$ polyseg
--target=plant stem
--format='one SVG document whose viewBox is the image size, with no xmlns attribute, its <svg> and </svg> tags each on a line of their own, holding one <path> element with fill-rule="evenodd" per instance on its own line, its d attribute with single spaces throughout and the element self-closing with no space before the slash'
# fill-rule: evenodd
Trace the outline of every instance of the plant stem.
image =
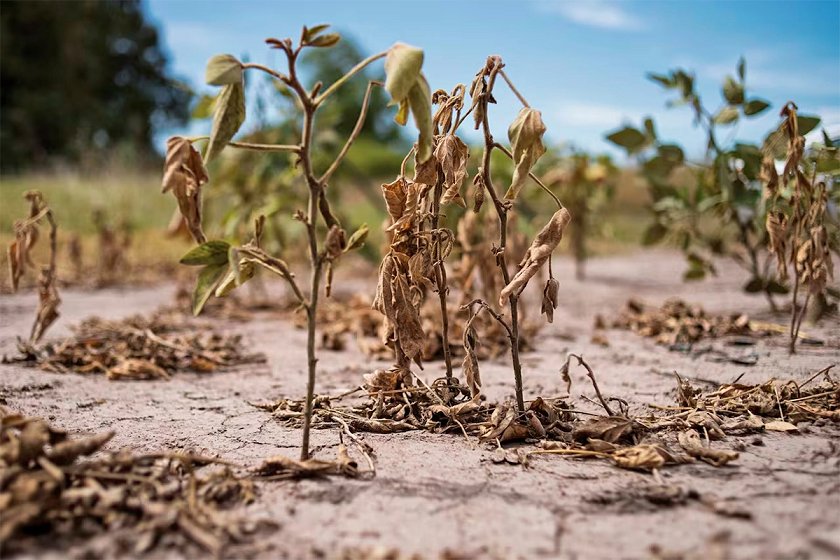
<svg viewBox="0 0 840 560">
<path fill-rule="evenodd" d="M 372 63 L 379 59 L 384 58 L 388 53 L 385 51 L 369 57 L 360 62 L 340 78 L 314 99 L 313 104 L 317 107 L 330 95 L 356 74 Z"/>
<path fill-rule="evenodd" d="M 481 173 L 485 187 L 490 195 L 499 221 L 499 245 L 496 255 L 496 262 L 501 271 L 505 285 L 510 284 L 510 276 L 507 266 L 505 250 L 507 237 L 507 218 L 508 206 L 500 200 L 493 185 L 490 166 L 491 162 L 491 154 L 495 144 L 490 130 L 487 107 L 489 96 L 493 89 L 496 76 L 501 69 L 502 63 L 500 59 L 488 76 L 488 85 L 480 102 L 484 104 L 483 118 L 481 124 L 484 140 L 484 149 L 482 161 Z M 511 327 L 509 335 L 514 374 L 517 408 L 520 413 L 525 411 L 522 381 L 521 365 L 519 353 L 518 304 L 518 294 L 512 294 L 508 297 L 511 314 Z"/>
<path fill-rule="evenodd" d="M 435 278 L 440 304 L 442 327 L 441 333 L 442 341 L 442 347 L 446 370 L 446 376 L 449 381 L 453 378 L 451 355 L 448 336 L 449 329 L 447 303 L 446 299 L 448 290 L 446 272 L 441 253 L 439 225 L 440 217 L 440 200 L 443 190 L 443 182 L 439 179 L 435 187 L 432 203 L 432 225 L 434 233 L 435 245 L 433 258 L 435 262 Z"/>
</svg>

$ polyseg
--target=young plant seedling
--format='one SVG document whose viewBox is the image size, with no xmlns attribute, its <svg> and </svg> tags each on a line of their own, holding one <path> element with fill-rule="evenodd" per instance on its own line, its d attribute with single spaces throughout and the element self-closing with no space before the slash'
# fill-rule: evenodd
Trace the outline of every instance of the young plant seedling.
<svg viewBox="0 0 840 560">
<path fill-rule="evenodd" d="M 312 148 L 317 113 L 351 78 L 376 61 L 385 58 L 386 89 L 398 107 L 398 119 L 403 125 L 411 112 L 419 130 L 417 157 L 422 164 L 431 158 L 431 96 L 421 72 L 423 56 L 422 50 L 400 44 L 362 60 L 343 76 L 325 88 L 320 82 L 308 87 L 301 80 L 299 58 L 304 49 L 330 48 L 341 40 L 339 34 L 326 32 L 328 25 L 318 25 L 311 28 L 304 27 L 297 45 L 290 39 L 267 39 L 266 44 L 284 53 L 287 64 L 285 73 L 256 63 L 243 63 L 230 55 L 217 55 L 207 63 L 207 83 L 223 88 L 217 98 L 212 128 L 203 158 L 193 146 L 195 140 L 177 137 L 169 139 L 163 181 L 163 191 L 173 191 L 189 230 L 199 246 L 184 256 L 181 263 L 202 266 L 194 294 L 193 307 L 197 314 L 211 295 L 222 296 L 252 277 L 257 266 L 281 277 L 287 282 L 307 317 L 308 378 L 301 458 L 308 459 L 311 420 L 317 368 L 316 337 L 318 303 L 323 280 L 326 275 L 326 295 L 329 296 L 333 267 L 343 254 L 363 246 L 368 228 L 363 226 L 348 236 L 331 209 L 328 194 L 331 179 L 362 130 L 373 88 L 384 86 L 380 81 L 369 81 L 354 129 L 333 161 L 323 171 L 314 168 Z M 285 262 L 267 253 L 261 246 L 263 220 L 259 218 L 253 240 L 237 248 L 222 240 L 207 240 L 201 225 L 201 188 L 209 179 L 204 163 L 213 160 L 227 147 L 264 152 L 287 152 L 293 155 L 306 186 L 308 199 L 306 212 L 298 210 L 294 216 L 305 228 L 310 272 L 308 289 L 302 288 Z M 301 115 L 299 143 L 287 145 L 263 144 L 232 141 L 245 119 L 244 73 L 249 70 L 264 72 L 292 92 Z"/>
</svg>

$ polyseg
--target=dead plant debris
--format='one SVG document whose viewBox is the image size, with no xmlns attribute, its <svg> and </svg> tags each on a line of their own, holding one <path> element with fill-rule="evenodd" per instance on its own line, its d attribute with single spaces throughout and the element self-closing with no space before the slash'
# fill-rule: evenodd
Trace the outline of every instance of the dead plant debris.
<svg viewBox="0 0 840 560">
<path fill-rule="evenodd" d="M 63 340 L 39 345 L 21 341 L 19 345 L 20 356 L 4 359 L 5 362 L 19 362 L 36 366 L 44 370 L 58 373 L 103 374 L 112 380 L 134 380 L 167 379 L 176 372 L 188 370 L 201 373 L 211 373 L 223 368 L 247 363 L 264 362 L 266 357 L 261 354 L 248 354 L 243 347 L 241 336 L 218 332 L 173 309 L 164 308 L 148 316 L 136 315 L 117 322 L 94 317 L 83 320 L 74 330 L 74 335 Z"/>
<path fill-rule="evenodd" d="M 659 343 L 669 345 L 691 344 L 702 340 L 730 336 L 755 336 L 760 337 L 778 334 L 779 330 L 773 325 L 751 321 L 746 314 L 722 315 L 709 314 L 700 305 L 692 305 L 678 298 L 668 299 L 661 307 L 653 307 L 631 298 L 612 324 L 613 328 L 630 330 L 644 337 L 653 338 Z M 596 328 L 604 322 L 596 319 Z"/>
<path fill-rule="evenodd" d="M 40 418 L 27 417 L 0 407 L 0 508 L 4 513 L 0 521 L 0 539 L 7 553 L 23 552 L 45 538 L 52 540 L 86 538 L 105 531 L 117 534 L 110 555 L 137 554 L 159 547 L 196 548 L 217 556 L 229 545 L 247 540 L 262 524 L 234 514 L 229 510 L 254 501 L 257 489 L 250 478 L 237 476 L 228 464 L 216 459 L 185 454 L 154 454 L 138 455 L 126 450 L 92 458 L 114 435 L 114 431 L 76 439 Z M 197 470 L 210 465 L 216 468 L 205 474 L 198 474 Z"/>
</svg>

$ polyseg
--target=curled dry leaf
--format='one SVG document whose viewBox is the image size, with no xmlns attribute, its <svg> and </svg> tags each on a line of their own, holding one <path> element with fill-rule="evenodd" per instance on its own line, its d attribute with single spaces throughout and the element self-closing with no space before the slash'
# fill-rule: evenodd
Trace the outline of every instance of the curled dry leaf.
<svg viewBox="0 0 840 560">
<path fill-rule="evenodd" d="M 388 211 L 393 223 L 386 231 L 401 232 L 411 228 L 415 220 L 419 202 L 419 195 L 420 191 L 419 184 L 409 181 L 404 177 L 400 177 L 392 183 L 382 185 L 382 189 Z"/>
<path fill-rule="evenodd" d="M 469 156 L 469 150 L 466 144 L 459 138 L 453 134 L 448 134 L 439 140 L 434 152 L 435 158 L 441 167 L 444 175 L 444 191 L 440 201 L 441 205 L 452 202 L 465 208 L 466 205 L 460 193 L 461 186 L 467 175 L 467 164 Z"/>
<path fill-rule="evenodd" d="M 59 317 L 58 308 L 61 304 L 56 285 L 55 271 L 49 266 L 43 266 L 39 276 L 38 285 L 39 306 L 35 318 L 30 337 L 30 342 L 33 343 L 40 341 L 46 331 Z"/>
<path fill-rule="evenodd" d="M 512 295 L 516 295 L 524 289 L 528 282 L 540 269 L 560 242 L 565 228 L 572 219 L 568 211 L 564 208 L 555 212 L 548 224 L 537 234 L 520 264 L 520 270 L 502 290 L 499 297 L 499 305 L 504 307 L 506 298 Z"/>
<path fill-rule="evenodd" d="M 553 319 L 554 311 L 558 305 L 559 282 L 553 277 L 548 279 L 544 288 L 541 306 L 541 314 L 545 314 L 548 323 L 553 323 Z"/>
<path fill-rule="evenodd" d="M 508 135 L 511 145 L 515 167 L 511 185 L 505 195 L 505 199 L 512 200 L 516 199 L 528 177 L 529 172 L 536 162 L 546 151 L 542 141 L 546 128 L 542 120 L 540 112 L 535 109 L 524 107 L 509 128 Z"/>
<path fill-rule="evenodd" d="M 255 471 L 260 476 L 285 479 L 318 477 L 334 475 L 344 476 L 355 479 L 360 474 L 357 463 L 350 457 L 345 444 L 339 444 L 337 459 L 330 461 L 326 460 L 312 459 L 299 460 L 280 455 L 266 459 Z"/>
<path fill-rule="evenodd" d="M 197 243 L 204 243 L 206 239 L 201 226 L 201 188 L 209 179 L 208 175 L 201 157 L 190 141 L 182 137 L 172 137 L 167 142 L 167 148 L 162 185 L 162 192 L 172 191 L 177 200 L 180 211 L 186 222 L 191 234 Z"/>
<path fill-rule="evenodd" d="M 722 466 L 729 462 L 735 460 L 740 456 L 737 452 L 712 448 L 704 446 L 697 432 L 693 430 L 688 430 L 679 433 L 678 438 L 681 447 L 691 456 L 704 461 L 715 466 Z"/>
<path fill-rule="evenodd" d="M 591 439 L 597 439 L 602 440 L 608 443 L 615 443 L 625 440 L 630 440 L 636 429 L 638 424 L 631 419 L 621 416 L 613 416 L 594 419 L 583 423 L 575 428 L 572 433 L 572 437 L 577 441 L 585 442 Z"/>
</svg>

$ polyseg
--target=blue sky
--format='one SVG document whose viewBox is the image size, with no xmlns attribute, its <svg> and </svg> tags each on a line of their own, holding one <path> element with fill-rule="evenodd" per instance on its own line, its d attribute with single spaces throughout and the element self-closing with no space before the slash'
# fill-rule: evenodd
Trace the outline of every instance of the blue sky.
<svg viewBox="0 0 840 560">
<path fill-rule="evenodd" d="M 424 70 L 433 90 L 469 82 L 488 54 L 500 54 L 506 63 L 506 71 L 530 104 L 542 111 L 551 143 L 569 142 L 594 151 L 610 151 L 603 133 L 625 123 L 639 124 L 644 115 L 656 118 L 660 136 L 683 143 L 693 155 L 703 152 L 702 132 L 692 128 L 689 109 L 666 109 L 667 95 L 644 74 L 680 66 L 695 71 L 706 104 L 713 109 L 720 105 L 720 82 L 727 73 L 734 74 L 739 56 L 747 58 L 747 93 L 768 99 L 774 106 L 760 117 L 732 128 L 729 136 L 758 141 L 777 121 L 778 110 L 788 99 L 795 100 L 803 113 L 819 114 L 832 132 L 840 133 L 840 1 L 763 2 L 555 0 L 403 1 L 256 1 L 149 0 L 145 8 L 161 29 L 174 71 L 199 91 L 213 91 L 203 84 L 204 65 L 212 54 L 229 53 L 272 65 L 280 63 L 278 52 L 267 49 L 262 41 L 268 37 L 298 37 L 302 24 L 331 23 L 339 30 L 354 35 L 369 53 L 382 51 L 399 40 L 425 49 Z M 519 107 L 509 94 L 500 94 L 491 116 L 498 135 L 502 136 Z"/>
</svg>

